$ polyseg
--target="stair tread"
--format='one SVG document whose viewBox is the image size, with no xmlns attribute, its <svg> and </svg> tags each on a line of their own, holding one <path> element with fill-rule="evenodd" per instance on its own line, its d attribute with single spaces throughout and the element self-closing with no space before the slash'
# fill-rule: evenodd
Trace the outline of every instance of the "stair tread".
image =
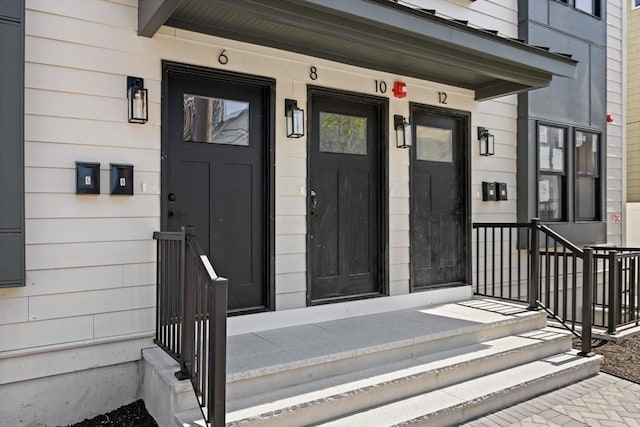
<svg viewBox="0 0 640 427">
<path fill-rule="evenodd" d="M 563 353 L 532 362 L 450 386 L 365 411 L 322 424 L 327 427 L 335 427 L 361 425 L 374 426 L 389 426 L 418 419 L 426 419 L 436 414 L 457 409 L 471 404 L 483 402 L 493 396 L 510 394 L 513 390 L 564 372 L 600 362 L 600 357 L 585 358 L 578 355 L 574 349 Z"/>
<path fill-rule="evenodd" d="M 231 421 L 259 416 L 271 412 L 275 412 L 301 405 L 305 405 L 348 397 L 360 392 L 366 393 L 372 388 L 398 382 L 440 374 L 444 371 L 461 368 L 486 361 L 495 357 L 508 357 L 516 352 L 535 346 L 540 353 L 531 353 L 531 355 L 549 356 L 550 352 L 568 350 L 570 346 L 570 338 L 565 332 L 550 328 L 546 328 L 459 347 L 426 355 L 417 356 L 374 367 L 365 367 L 349 373 L 327 378 L 322 378 L 298 385 L 287 387 L 264 394 L 229 401 L 227 405 L 229 411 L 227 419 Z M 556 346 L 549 346 L 553 342 L 557 342 Z"/>
<path fill-rule="evenodd" d="M 231 383 L 261 376 L 274 374 L 307 366 L 369 354 L 403 346 L 408 346 L 485 330 L 489 328 L 518 324 L 526 319 L 540 319 L 543 323 L 547 317 L 543 313 L 527 311 L 522 306 L 493 303 L 495 307 L 510 309 L 511 312 L 492 312 L 485 301 L 474 301 L 471 303 L 486 304 L 483 308 L 453 304 L 416 310 L 405 310 L 398 312 L 364 316 L 233 336 L 228 338 L 228 355 L 227 382 Z M 397 326 L 392 322 L 400 322 Z"/>
</svg>

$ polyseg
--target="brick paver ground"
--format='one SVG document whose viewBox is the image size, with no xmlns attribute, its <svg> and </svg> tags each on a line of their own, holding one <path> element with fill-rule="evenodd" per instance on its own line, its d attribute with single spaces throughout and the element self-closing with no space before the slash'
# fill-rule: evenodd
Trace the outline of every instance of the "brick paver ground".
<svg viewBox="0 0 640 427">
<path fill-rule="evenodd" d="M 522 403 L 463 424 L 467 427 L 509 426 L 524 427 L 537 427 L 548 426 L 555 427 L 604 426 L 625 426 L 640 427 L 640 384 L 633 383 L 610 375 L 601 373 L 593 377 Z"/>
</svg>

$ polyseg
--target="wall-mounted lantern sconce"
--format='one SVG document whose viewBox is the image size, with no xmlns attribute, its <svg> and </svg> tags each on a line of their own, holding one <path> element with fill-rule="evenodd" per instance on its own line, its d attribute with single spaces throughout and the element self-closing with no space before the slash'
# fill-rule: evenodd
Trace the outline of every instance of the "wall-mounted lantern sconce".
<svg viewBox="0 0 640 427">
<path fill-rule="evenodd" d="M 127 81 L 128 116 L 128 123 L 136 123 L 143 124 L 148 121 L 148 110 L 147 89 L 144 88 L 144 82 L 142 78 L 128 76 Z"/>
<path fill-rule="evenodd" d="M 287 138 L 300 138 L 304 136 L 304 110 L 298 108 L 296 100 L 289 99 L 285 99 L 285 112 L 286 120 Z"/>
<path fill-rule="evenodd" d="M 479 152 L 481 156 L 491 156 L 495 154 L 495 144 L 494 135 L 490 134 L 488 129 L 483 127 L 478 127 Z"/>
<path fill-rule="evenodd" d="M 403 116 L 399 115 L 394 115 L 394 126 L 396 137 L 396 144 L 397 148 L 408 148 L 412 145 L 411 129 L 411 125 L 407 122 Z"/>
</svg>

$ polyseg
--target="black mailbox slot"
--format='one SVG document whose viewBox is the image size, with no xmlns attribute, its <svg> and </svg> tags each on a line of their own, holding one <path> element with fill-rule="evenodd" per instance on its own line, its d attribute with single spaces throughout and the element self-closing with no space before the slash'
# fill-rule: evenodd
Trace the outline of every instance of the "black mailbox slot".
<svg viewBox="0 0 640 427">
<path fill-rule="evenodd" d="M 112 164 L 110 173 L 111 189 L 111 195 L 133 195 L 133 165 L 119 164 Z"/>
<path fill-rule="evenodd" d="M 501 200 L 508 200 L 507 187 L 507 183 L 500 182 L 496 182 L 495 185 L 496 188 L 497 200 L 503 201 Z"/>
<path fill-rule="evenodd" d="M 100 194 L 100 163 L 76 161 L 76 194 Z"/>
<path fill-rule="evenodd" d="M 497 200 L 496 190 L 496 186 L 494 182 L 482 182 L 483 201 L 493 201 Z"/>
</svg>

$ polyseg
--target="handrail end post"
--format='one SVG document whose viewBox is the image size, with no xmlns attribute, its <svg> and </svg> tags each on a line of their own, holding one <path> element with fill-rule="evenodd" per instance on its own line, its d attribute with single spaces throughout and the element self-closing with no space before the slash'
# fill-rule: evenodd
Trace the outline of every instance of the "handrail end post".
<svg viewBox="0 0 640 427">
<path fill-rule="evenodd" d="M 530 259 L 529 286 L 529 303 L 528 310 L 533 311 L 538 311 L 538 295 L 540 271 L 539 237 L 539 218 L 532 218 L 530 224 L 530 233 L 531 233 L 529 253 Z"/>
<path fill-rule="evenodd" d="M 592 316 L 593 292 L 593 267 L 594 269 L 593 256 L 594 251 L 593 248 L 585 248 L 583 255 L 583 278 L 582 301 L 582 320 L 581 343 L 581 350 L 579 355 L 586 357 L 589 357 L 593 355 L 591 346 L 593 321 Z"/>
</svg>

